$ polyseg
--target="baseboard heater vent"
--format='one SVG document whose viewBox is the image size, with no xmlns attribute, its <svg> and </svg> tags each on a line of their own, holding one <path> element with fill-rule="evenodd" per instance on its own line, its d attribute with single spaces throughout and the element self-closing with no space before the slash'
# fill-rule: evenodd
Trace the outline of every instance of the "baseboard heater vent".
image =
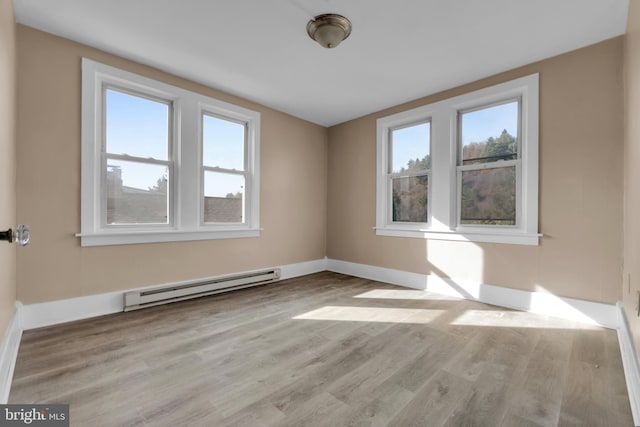
<svg viewBox="0 0 640 427">
<path fill-rule="evenodd" d="M 124 294 L 124 311 L 128 311 L 174 302 L 211 295 L 224 292 L 255 286 L 263 285 L 277 281 L 280 277 L 280 269 L 275 269 L 233 275 L 216 277 L 200 281 L 169 285 L 145 290 L 128 292 Z"/>
</svg>

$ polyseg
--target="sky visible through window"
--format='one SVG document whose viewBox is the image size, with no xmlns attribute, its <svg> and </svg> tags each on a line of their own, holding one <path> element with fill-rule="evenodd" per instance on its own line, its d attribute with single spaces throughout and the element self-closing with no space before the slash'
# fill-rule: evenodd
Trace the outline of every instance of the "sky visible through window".
<svg viewBox="0 0 640 427">
<path fill-rule="evenodd" d="M 505 129 L 513 136 L 517 136 L 518 116 L 518 101 L 503 104 L 471 112 L 464 114 L 464 132 L 462 136 L 462 144 L 466 145 L 473 142 L 484 142 L 490 137 L 498 138 Z M 425 155 L 429 154 L 430 123 L 423 123 L 399 129 L 393 131 L 392 151 L 392 168 L 395 173 L 399 172 L 402 168 L 406 168 L 408 160 L 423 159 Z"/>
<path fill-rule="evenodd" d="M 116 154 L 161 160 L 168 160 L 169 151 L 170 113 L 170 104 L 120 92 L 112 89 L 106 89 L 106 151 L 111 154 Z M 244 170 L 244 157 L 245 125 L 207 115 L 203 116 L 203 157 L 205 165 L 240 171 Z M 224 197 L 228 194 L 244 193 L 244 178 L 239 175 L 209 172 L 205 174 L 205 196 Z M 154 187 L 162 176 L 149 175 L 149 165 L 143 163 L 127 162 L 127 167 L 121 169 L 123 186 L 146 190 Z M 119 166 L 121 162 L 109 161 L 110 166 Z"/>
<path fill-rule="evenodd" d="M 517 136 L 518 118 L 518 102 L 515 101 L 503 104 L 470 112 L 463 114 L 462 146 L 475 142 L 483 142 L 491 137 L 498 138 L 505 128 L 509 134 L 515 137 Z"/>
<path fill-rule="evenodd" d="M 392 172 L 397 173 L 407 166 L 409 160 L 421 160 L 429 154 L 430 146 L 430 122 L 426 122 L 399 129 L 392 130 Z"/>
<path fill-rule="evenodd" d="M 169 104 L 139 97 L 108 89 L 106 93 L 107 117 L 106 124 L 106 148 L 108 153 L 115 154 L 126 154 L 132 156 L 162 160 L 168 160 L 169 140 Z"/>
<path fill-rule="evenodd" d="M 203 119 L 203 164 L 207 166 L 240 171 L 244 170 L 245 130 L 245 125 L 204 114 Z M 240 175 L 215 172 L 205 172 L 204 177 L 204 194 L 208 197 L 224 197 L 228 194 L 244 193 L 244 177 Z"/>
<path fill-rule="evenodd" d="M 166 103 L 107 89 L 106 94 L 107 111 L 106 130 L 107 139 L 106 148 L 108 153 L 164 160 L 168 160 L 170 123 L 170 105 Z M 245 125 L 222 119 L 209 115 L 203 115 L 203 159 L 205 165 L 240 171 L 244 170 L 244 157 Z M 462 145 L 485 141 L 490 137 L 498 137 L 505 128 L 511 135 L 517 136 L 518 114 L 518 102 L 508 103 L 464 114 L 464 132 L 462 136 Z M 422 159 L 429 154 L 430 123 L 426 122 L 393 131 L 392 172 L 399 172 L 411 160 Z M 206 196 L 223 197 L 229 194 L 244 193 L 244 179 L 237 175 L 211 172 L 205 174 L 204 187 Z M 127 168 L 122 169 L 123 186 L 146 190 L 155 186 L 161 176 L 149 176 L 149 166 L 139 163 L 129 163 Z"/>
</svg>

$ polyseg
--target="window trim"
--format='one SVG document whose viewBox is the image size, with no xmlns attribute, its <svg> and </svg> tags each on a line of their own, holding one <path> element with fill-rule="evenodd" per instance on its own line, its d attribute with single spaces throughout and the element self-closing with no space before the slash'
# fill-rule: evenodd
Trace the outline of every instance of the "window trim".
<svg viewBox="0 0 640 427">
<path fill-rule="evenodd" d="M 94 246 L 234 238 L 259 237 L 261 229 L 259 224 L 260 164 L 260 113 L 88 59 L 82 57 L 82 119 L 81 138 L 82 142 L 81 169 L 81 232 L 75 235 L 81 238 L 81 246 Z M 168 224 L 105 226 L 102 221 L 103 191 L 106 187 L 106 172 L 101 168 L 106 158 L 103 136 L 106 110 L 104 106 L 104 89 L 110 87 L 139 96 L 171 102 L 172 109 L 170 157 L 173 161 L 173 178 L 169 189 L 173 206 L 173 220 Z M 248 206 L 243 223 L 223 224 L 213 223 L 201 224 L 203 204 L 202 194 L 202 119 L 200 115 L 204 112 L 245 124 L 246 128 L 245 175 L 246 192 L 244 201 Z"/>
<path fill-rule="evenodd" d="M 539 79 L 538 73 L 524 77 L 377 119 L 377 150 L 376 235 L 446 240 L 534 245 L 539 245 L 538 220 L 538 140 Z M 516 191 L 520 191 L 516 201 L 516 226 L 460 225 L 459 187 L 461 183 L 458 163 L 459 139 L 459 113 L 506 102 L 520 98 L 519 136 L 519 150 L 518 160 L 520 169 L 517 173 Z M 431 173 L 429 185 L 429 223 L 400 226 L 390 221 L 386 213 L 387 207 L 385 202 L 387 194 L 384 179 L 385 168 L 388 163 L 387 152 L 389 147 L 388 130 L 409 123 L 431 119 Z"/>
</svg>

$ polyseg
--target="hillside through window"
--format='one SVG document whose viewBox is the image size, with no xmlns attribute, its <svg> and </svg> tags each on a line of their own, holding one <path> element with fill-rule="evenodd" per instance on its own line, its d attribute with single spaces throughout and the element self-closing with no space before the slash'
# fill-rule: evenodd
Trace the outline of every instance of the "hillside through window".
<svg viewBox="0 0 640 427">
<path fill-rule="evenodd" d="M 539 242 L 538 219 L 538 75 L 535 74 L 377 119 L 376 235 L 448 240 L 535 245 Z"/>
<path fill-rule="evenodd" d="M 424 223 L 428 222 L 428 205 L 430 158 L 430 121 L 401 128 L 390 130 L 390 152 L 389 176 L 392 188 L 392 216 L 394 222 L 403 222 Z"/>
<path fill-rule="evenodd" d="M 517 224 L 516 206 L 517 192 L 518 144 L 519 99 L 501 104 L 459 113 L 460 167 L 461 192 L 460 197 L 460 223 L 464 224 L 513 226 Z"/>
</svg>

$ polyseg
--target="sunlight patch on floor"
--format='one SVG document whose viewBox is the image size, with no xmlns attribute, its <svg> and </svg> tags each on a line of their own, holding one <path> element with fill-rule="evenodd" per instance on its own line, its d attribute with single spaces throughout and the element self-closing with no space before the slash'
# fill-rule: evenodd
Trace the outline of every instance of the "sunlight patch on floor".
<svg viewBox="0 0 640 427">
<path fill-rule="evenodd" d="M 519 328 L 536 328 L 559 329 L 600 329 L 599 327 L 575 322 L 570 320 L 549 317 L 542 315 L 533 313 L 514 311 L 488 310 L 467 310 L 451 322 L 451 325 L 466 326 L 500 327 Z"/>
<path fill-rule="evenodd" d="M 439 300 L 458 301 L 463 298 L 452 297 L 446 295 L 436 294 L 432 292 L 417 290 L 382 289 L 376 289 L 374 290 L 368 291 L 358 295 L 354 296 L 354 298 L 385 299 L 406 300 Z"/>
<path fill-rule="evenodd" d="M 367 307 L 345 306 L 327 306 L 293 317 L 293 319 L 316 320 L 345 321 L 372 322 L 420 324 L 429 323 L 446 311 L 444 310 L 416 309 L 402 308 L 389 308 Z"/>
</svg>

